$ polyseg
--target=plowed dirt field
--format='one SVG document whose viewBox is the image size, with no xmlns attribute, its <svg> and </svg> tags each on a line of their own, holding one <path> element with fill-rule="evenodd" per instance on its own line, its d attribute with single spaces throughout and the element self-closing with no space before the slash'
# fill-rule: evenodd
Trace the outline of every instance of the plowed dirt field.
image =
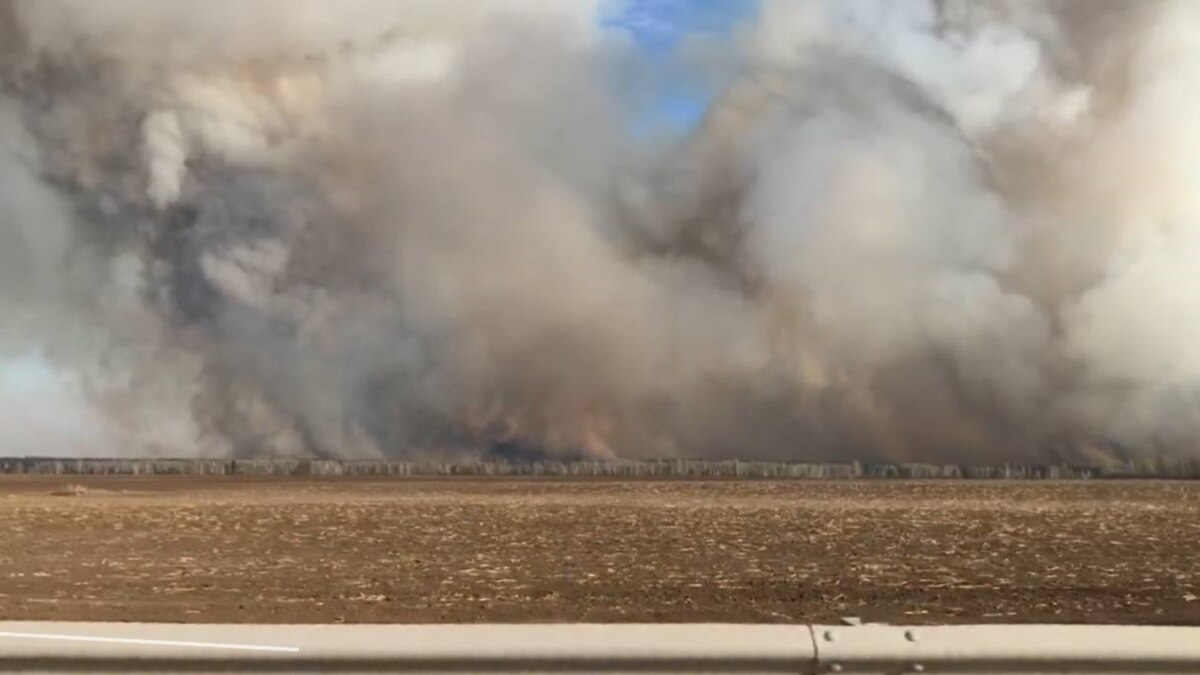
<svg viewBox="0 0 1200 675">
<path fill-rule="evenodd" d="M 211 622 L 723 621 L 770 622 L 829 621 L 848 616 L 891 622 L 1084 622 L 1200 624 L 1200 483 L 1148 482 L 641 482 L 518 480 L 429 480 L 31 477 L 0 476 L 0 620 L 64 619 Z M 73 481 L 85 489 L 64 490 Z"/>
</svg>

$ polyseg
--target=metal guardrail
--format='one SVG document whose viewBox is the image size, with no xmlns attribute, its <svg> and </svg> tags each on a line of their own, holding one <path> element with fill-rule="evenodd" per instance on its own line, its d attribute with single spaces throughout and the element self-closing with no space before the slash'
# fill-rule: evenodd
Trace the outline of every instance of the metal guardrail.
<svg viewBox="0 0 1200 675">
<path fill-rule="evenodd" d="M 998 625 L 975 625 L 924 627 L 867 625 L 850 627 L 812 626 L 818 672 L 891 673 L 1152 673 L 1177 672 L 1200 673 L 1200 628 L 1136 626 Z"/>
<path fill-rule="evenodd" d="M 0 673 L 25 672 L 54 673 L 312 673 L 585 673 L 1129 673 L 1200 672 L 1200 628 L 1169 627 L 1024 625 L 909 627 L 874 625 L 855 626 L 690 624 L 430 625 L 182 625 L 81 623 L 0 623 Z"/>
</svg>

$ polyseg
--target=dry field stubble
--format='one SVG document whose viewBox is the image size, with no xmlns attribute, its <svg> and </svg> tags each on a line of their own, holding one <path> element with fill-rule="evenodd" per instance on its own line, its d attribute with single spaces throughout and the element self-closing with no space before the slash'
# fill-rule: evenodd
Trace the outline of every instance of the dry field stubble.
<svg viewBox="0 0 1200 675">
<path fill-rule="evenodd" d="M 845 615 L 895 622 L 998 621 L 1200 623 L 1200 483 L 1142 482 L 1049 483 L 965 482 L 631 482 L 522 480 L 392 481 L 216 478 L 81 478 L 67 491 L 62 478 L 0 477 L 0 619 L 56 619 L 253 622 L 587 621 L 829 621 Z"/>
</svg>

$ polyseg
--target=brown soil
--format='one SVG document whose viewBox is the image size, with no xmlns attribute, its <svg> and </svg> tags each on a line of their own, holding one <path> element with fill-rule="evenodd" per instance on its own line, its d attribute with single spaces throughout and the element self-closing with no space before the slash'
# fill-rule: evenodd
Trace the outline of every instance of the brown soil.
<svg viewBox="0 0 1200 675">
<path fill-rule="evenodd" d="M 833 621 L 845 615 L 890 622 L 1024 621 L 1200 624 L 1200 483 L 736 482 L 631 482 L 522 480 L 394 481 L 218 478 L 80 478 L 71 498 L 56 497 L 62 478 L 0 477 L 0 620 L 37 619 L 250 622 L 699 621 Z"/>
</svg>

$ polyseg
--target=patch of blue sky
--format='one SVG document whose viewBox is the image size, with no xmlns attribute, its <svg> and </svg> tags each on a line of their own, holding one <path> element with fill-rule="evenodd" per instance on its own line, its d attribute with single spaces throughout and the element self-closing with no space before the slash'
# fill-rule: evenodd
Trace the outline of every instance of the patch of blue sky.
<svg viewBox="0 0 1200 675">
<path fill-rule="evenodd" d="M 681 40 L 690 34 L 702 33 L 723 35 L 741 19 L 755 11 L 758 0 L 614 0 L 605 5 L 600 18 L 601 26 L 626 31 L 648 55 L 655 56 L 671 52 Z"/>
<path fill-rule="evenodd" d="M 696 91 L 681 91 L 673 92 L 667 91 L 658 100 L 653 113 L 654 121 L 670 129 L 685 130 L 694 128 L 703 118 L 711 102 L 711 95 Z"/>
<path fill-rule="evenodd" d="M 600 22 L 606 29 L 623 31 L 633 40 L 648 69 L 657 68 L 667 73 L 655 82 L 654 95 L 640 101 L 634 115 L 634 131 L 640 136 L 687 134 L 702 120 L 715 95 L 712 83 L 700 78 L 688 77 L 685 72 L 671 69 L 669 64 L 680 43 L 690 36 L 725 37 L 738 22 L 757 11 L 758 0 L 611 0 L 601 12 Z"/>
</svg>

